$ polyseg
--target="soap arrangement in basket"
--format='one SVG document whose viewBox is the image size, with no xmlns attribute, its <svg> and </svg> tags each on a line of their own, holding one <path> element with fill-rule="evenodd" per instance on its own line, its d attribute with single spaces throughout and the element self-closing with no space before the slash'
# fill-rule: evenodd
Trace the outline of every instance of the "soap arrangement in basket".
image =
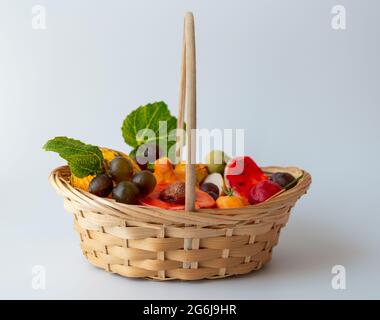
<svg viewBox="0 0 380 320">
<path fill-rule="evenodd" d="M 65 137 L 57 137 L 48 141 L 44 146 L 44 150 L 56 152 L 66 161 L 70 171 L 70 184 L 74 187 L 90 193 L 96 196 L 112 199 L 123 204 L 151 206 L 173 210 L 185 210 L 185 193 L 186 165 L 184 161 L 174 165 L 168 157 L 161 157 L 162 151 L 157 143 L 142 143 L 138 148 L 142 155 L 138 158 L 134 149 L 129 155 L 121 152 L 86 144 L 78 140 Z M 230 159 L 223 151 L 213 150 L 207 156 L 204 164 L 195 164 L 196 189 L 195 194 L 195 209 L 207 208 L 224 209 L 241 208 L 263 202 L 294 187 L 303 176 L 303 171 L 292 168 L 265 173 L 250 156 L 240 156 Z M 168 111 L 166 104 L 159 102 L 140 107 L 127 117 L 124 123 L 128 123 L 135 112 L 147 114 L 155 114 L 159 119 L 160 113 L 155 111 L 162 106 Z M 237 167 L 241 168 L 239 174 L 235 173 Z M 123 127 L 125 133 L 129 127 Z"/>
<path fill-rule="evenodd" d="M 172 116 L 165 102 L 158 102 L 139 107 L 128 115 L 123 122 L 122 135 L 131 150 L 129 154 L 88 144 L 66 137 L 57 137 L 50 140 L 44 146 L 44 150 L 56 152 L 67 161 L 67 165 L 56 169 L 50 174 L 50 182 L 65 199 L 65 208 L 74 214 L 74 225 L 80 236 L 82 251 L 91 263 L 108 271 L 129 277 L 142 277 L 162 280 L 175 279 L 191 280 L 220 278 L 241 274 L 260 269 L 271 257 L 273 248 L 277 243 L 281 228 L 286 224 L 292 207 L 307 190 L 311 182 L 311 177 L 306 171 L 293 167 L 272 167 L 260 168 L 249 155 L 231 157 L 220 150 L 211 151 L 203 163 L 194 163 L 195 140 L 192 132 L 196 129 L 195 100 L 195 49 L 194 20 L 192 14 L 185 14 L 184 36 L 178 120 Z M 186 161 L 178 161 L 182 151 L 183 142 L 177 133 L 175 140 L 170 134 L 177 129 L 186 129 Z M 161 123 L 165 123 L 167 134 L 162 135 Z M 186 127 L 183 121 L 186 107 Z"/>
</svg>

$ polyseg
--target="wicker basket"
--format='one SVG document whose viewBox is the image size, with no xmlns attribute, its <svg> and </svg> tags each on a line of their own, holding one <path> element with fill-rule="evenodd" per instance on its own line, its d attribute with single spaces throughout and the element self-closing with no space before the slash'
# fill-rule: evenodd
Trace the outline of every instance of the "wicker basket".
<svg viewBox="0 0 380 320">
<path fill-rule="evenodd" d="M 74 214 L 74 225 L 79 234 L 83 253 L 92 264 L 107 271 L 129 277 L 138 277 L 162 280 L 179 279 L 185 280 L 214 279 L 243 274 L 259 269 L 271 259 L 272 250 L 278 241 L 280 230 L 288 220 L 291 209 L 299 198 L 306 192 L 311 182 L 311 176 L 306 172 L 296 168 L 267 167 L 262 169 L 269 174 L 278 171 L 294 173 L 296 171 L 303 174 L 296 186 L 260 204 L 238 209 L 206 209 L 194 210 L 195 186 L 195 171 L 192 162 L 194 155 L 191 151 L 195 146 L 191 131 L 195 126 L 195 49 L 194 22 L 192 14 L 188 13 L 185 17 L 182 71 L 180 90 L 178 126 L 182 128 L 184 115 L 184 106 L 187 106 L 187 142 L 188 146 L 186 172 L 186 203 L 184 212 L 172 211 L 154 207 L 120 204 L 111 199 L 97 197 L 87 192 L 72 187 L 70 183 L 70 169 L 66 166 L 55 169 L 50 176 L 50 182 L 63 197 L 66 210 Z"/>
</svg>

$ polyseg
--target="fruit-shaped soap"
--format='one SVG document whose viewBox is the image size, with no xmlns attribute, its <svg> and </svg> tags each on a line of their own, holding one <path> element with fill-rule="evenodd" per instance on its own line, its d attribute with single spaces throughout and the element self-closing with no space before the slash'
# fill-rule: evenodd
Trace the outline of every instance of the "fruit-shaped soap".
<svg viewBox="0 0 380 320">
<path fill-rule="evenodd" d="M 208 175 L 208 170 L 206 165 L 204 164 L 196 164 L 195 167 L 196 177 L 196 181 L 199 185 Z M 186 169 L 186 164 L 184 161 L 180 161 L 175 167 L 175 173 L 179 180 L 184 181 L 185 181 Z"/>
<path fill-rule="evenodd" d="M 230 160 L 227 164 L 224 173 L 225 181 L 227 188 L 232 188 L 234 191 L 234 193 L 246 198 L 248 198 L 249 190 L 255 185 L 262 181 L 266 181 L 268 178 L 264 173 L 250 157 L 246 156 L 240 156 Z"/>
<path fill-rule="evenodd" d="M 137 186 L 133 183 L 129 181 L 122 181 L 113 189 L 112 194 L 112 198 L 118 202 L 124 203 L 127 204 L 137 204 L 138 202 L 139 190 Z"/>
<path fill-rule="evenodd" d="M 219 209 L 224 209 L 241 208 L 246 206 L 246 200 L 239 196 L 229 195 L 219 197 L 216 201 L 216 204 Z"/>
<path fill-rule="evenodd" d="M 169 158 L 165 157 L 158 159 L 154 162 L 154 175 L 156 179 L 157 184 L 166 184 L 173 183 L 179 181 L 174 171 L 174 167 Z"/>
<path fill-rule="evenodd" d="M 208 169 L 209 173 L 218 173 L 223 174 L 226 164 L 229 160 L 229 158 L 223 151 L 217 150 L 212 150 L 206 157 L 206 162 Z"/>
<path fill-rule="evenodd" d="M 224 179 L 222 175 L 219 173 L 212 173 L 208 175 L 203 182 L 203 184 L 210 183 L 216 186 L 218 190 L 217 193 L 218 196 L 222 194 L 222 192 L 225 187 Z"/>
<path fill-rule="evenodd" d="M 106 174 L 100 174 L 93 178 L 89 185 L 89 192 L 97 196 L 102 197 L 107 197 L 111 192 L 113 188 L 113 182 L 111 178 Z"/>
<path fill-rule="evenodd" d="M 271 175 L 270 180 L 276 183 L 282 187 L 286 189 L 290 189 L 291 188 L 295 185 L 297 181 L 294 176 L 289 173 L 285 172 L 276 172 Z"/>
<path fill-rule="evenodd" d="M 133 173 L 136 173 L 140 171 L 140 169 L 136 162 L 127 155 L 121 152 L 102 147 L 100 149 L 102 153 L 104 160 L 104 164 L 105 172 L 109 174 L 109 166 L 112 160 L 117 157 L 121 156 L 129 160 L 131 164 L 133 169 Z M 79 178 L 73 175 L 70 176 L 71 184 L 73 187 L 81 189 L 85 191 L 89 191 L 89 186 L 91 182 L 94 178 L 95 177 L 94 175 L 90 175 L 86 177 L 82 178 Z"/>
<path fill-rule="evenodd" d="M 152 192 L 157 184 L 155 176 L 151 172 L 147 170 L 144 170 L 137 173 L 133 176 L 132 181 L 138 188 L 140 192 L 141 195 L 146 195 Z"/>
<path fill-rule="evenodd" d="M 136 162 L 126 154 L 122 152 L 113 150 L 112 149 L 104 148 L 103 147 L 99 149 L 101 149 L 105 163 L 106 171 L 108 171 L 109 166 L 112 160 L 116 157 L 121 156 L 127 159 L 131 162 L 133 170 L 134 174 L 135 173 L 140 171 L 140 169 Z"/>
<path fill-rule="evenodd" d="M 274 182 L 269 180 L 267 180 L 259 183 L 252 187 L 249 192 L 248 200 L 250 204 L 257 204 L 265 201 L 273 196 L 282 190 L 281 186 Z"/>
<path fill-rule="evenodd" d="M 133 175 L 133 169 L 131 161 L 121 156 L 119 156 L 114 158 L 111 162 L 109 166 L 109 173 L 113 180 L 116 182 L 128 181 L 132 179 Z"/>
<path fill-rule="evenodd" d="M 140 199 L 140 203 L 144 205 L 150 206 L 154 206 L 159 207 L 163 209 L 174 210 L 184 210 L 185 206 L 184 204 L 185 200 L 185 186 L 183 182 L 177 182 L 173 184 L 163 184 L 157 185 L 155 189 L 152 193 L 145 197 Z M 215 207 L 215 200 L 208 194 L 197 188 L 196 189 L 195 209 L 207 208 L 211 208 Z"/>
<path fill-rule="evenodd" d="M 219 189 L 215 184 L 208 182 L 201 184 L 201 190 L 207 193 L 214 198 L 215 201 L 219 196 Z"/>
<path fill-rule="evenodd" d="M 185 183 L 183 182 L 178 182 L 169 185 L 164 189 L 161 191 L 159 197 L 162 201 L 177 204 L 185 204 Z"/>
</svg>

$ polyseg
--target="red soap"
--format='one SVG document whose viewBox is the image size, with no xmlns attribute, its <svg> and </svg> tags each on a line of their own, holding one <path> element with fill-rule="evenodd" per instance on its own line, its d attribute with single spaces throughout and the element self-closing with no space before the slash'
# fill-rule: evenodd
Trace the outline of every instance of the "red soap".
<svg viewBox="0 0 380 320">
<path fill-rule="evenodd" d="M 260 168 L 254 161 L 253 159 L 247 156 L 241 156 L 231 159 L 226 166 L 225 171 L 225 181 L 228 188 L 232 188 L 237 194 L 248 199 L 249 190 L 255 185 L 262 181 L 266 181 L 268 178 Z"/>
<path fill-rule="evenodd" d="M 283 189 L 276 183 L 268 180 L 267 181 L 263 181 L 256 185 L 251 188 L 249 192 L 248 199 L 249 203 L 252 204 L 257 204 L 267 200 L 268 199 Z"/>
</svg>

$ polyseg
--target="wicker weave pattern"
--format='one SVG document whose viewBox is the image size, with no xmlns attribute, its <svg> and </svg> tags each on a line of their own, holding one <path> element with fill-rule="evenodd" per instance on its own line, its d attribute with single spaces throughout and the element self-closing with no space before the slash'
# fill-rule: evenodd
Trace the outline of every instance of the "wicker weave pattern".
<svg viewBox="0 0 380 320">
<path fill-rule="evenodd" d="M 158 208 L 120 204 L 110 199 L 99 198 L 81 190 L 73 188 L 69 182 L 70 173 L 68 167 L 59 167 L 50 176 L 51 183 L 64 198 L 65 208 L 74 214 L 74 225 L 80 237 L 82 251 L 91 263 L 110 272 L 129 277 L 143 277 L 162 280 L 176 279 L 189 280 L 220 278 L 247 273 L 260 268 L 271 259 L 272 250 L 278 241 L 280 230 L 288 221 L 290 210 L 300 196 L 305 193 L 311 181 L 311 176 L 307 172 L 295 187 L 261 204 L 240 209 L 216 210 L 208 209 L 190 213 L 170 211 Z M 184 250 L 184 239 L 192 239 L 192 250 Z M 268 167 L 265 171 L 291 171 L 291 168 Z M 185 264 L 191 264 L 188 269 Z"/>
</svg>

